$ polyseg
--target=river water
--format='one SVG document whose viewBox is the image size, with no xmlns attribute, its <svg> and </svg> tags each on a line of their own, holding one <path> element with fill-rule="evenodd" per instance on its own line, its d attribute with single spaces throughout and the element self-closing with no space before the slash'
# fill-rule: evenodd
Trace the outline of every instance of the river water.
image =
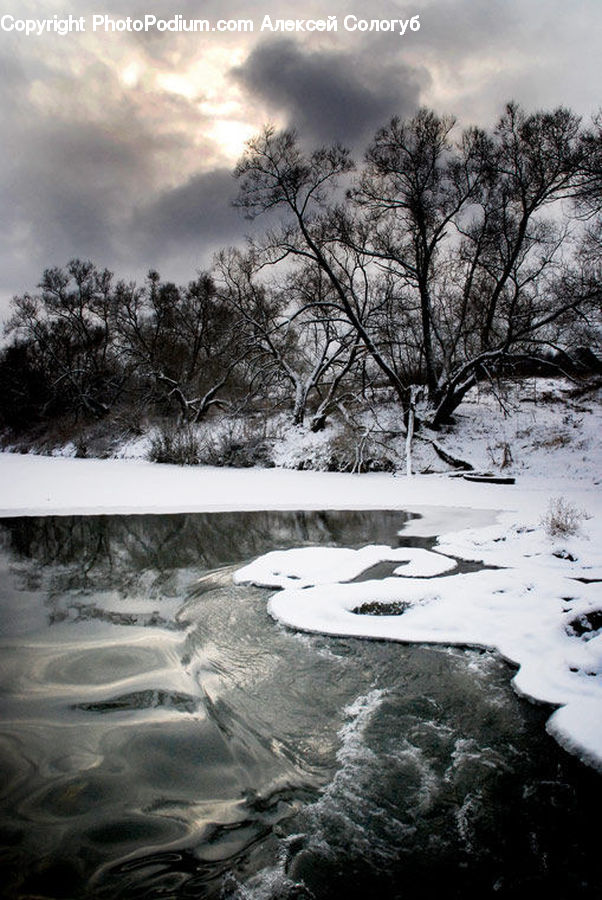
<svg viewBox="0 0 602 900">
<path fill-rule="evenodd" d="M 492 652 L 473 649 L 415 646 L 298 634 L 278 626 L 265 611 L 270 591 L 231 583 L 234 570 L 270 549 L 315 545 L 358 547 L 370 542 L 400 546 L 410 514 L 381 512 L 265 513 L 27 518 L 0 521 L 0 881 L 3 896 L 14 898 L 220 898 L 224 900 L 316 898 L 532 897 L 538 890 L 569 899 L 602 897 L 602 873 L 597 859 L 602 779 L 563 752 L 544 732 L 548 711 L 518 698 L 511 689 L 512 668 Z M 428 513 L 419 531 L 428 534 Z M 410 542 L 431 545 L 427 536 Z"/>
</svg>

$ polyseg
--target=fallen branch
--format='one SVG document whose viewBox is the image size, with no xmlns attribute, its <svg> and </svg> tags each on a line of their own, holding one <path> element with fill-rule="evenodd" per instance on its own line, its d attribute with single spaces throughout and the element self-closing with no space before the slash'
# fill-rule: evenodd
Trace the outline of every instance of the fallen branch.
<svg viewBox="0 0 602 900">
<path fill-rule="evenodd" d="M 449 453 L 435 440 L 417 432 L 414 435 L 414 439 L 422 441 L 431 445 L 440 458 L 449 465 L 456 469 L 464 471 L 474 471 L 474 466 L 465 460 L 455 457 Z"/>
</svg>

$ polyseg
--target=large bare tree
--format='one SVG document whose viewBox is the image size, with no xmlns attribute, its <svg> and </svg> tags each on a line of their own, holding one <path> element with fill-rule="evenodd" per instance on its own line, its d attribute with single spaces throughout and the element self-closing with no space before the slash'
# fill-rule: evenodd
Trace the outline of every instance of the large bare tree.
<svg viewBox="0 0 602 900">
<path fill-rule="evenodd" d="M 490 134 L 473 127 L 456 136 L 453 120 L 423 109 L 406 121 L 395 119 L 379 131 L 368 150 L 364 166 L 342 200 L 340 181 L 349 181 L 353 169 L 348 152 L 337 146 L 305 154 L 294 132 L 267 129 L 251 143 L 235 172 L 241 183 L 238 203 L 252 215 L 282 210 L 281 217 L 254 247 L 263 264 L 275 265 L 293 257 L 307 260 L 324 274 L 331 288 L 330 316 L 345 319 L 400 402 L 406 420 L 420 384 L 425 386 L 428 398 L 427 422 L 436 428 L 449 418 L 472 386 L 482 378 L 492 377 L 520 361 L 549 358 L 549 350 L 590 305 L 599 302 L 595 284 L 580 285 L 576 275 L 570 223 L 563 202 L 593 189 L 594 175 L 585 176 L 584 138 L 578 118 L 565 108 L 530 114 L 510 103 Z"/>
</svg>

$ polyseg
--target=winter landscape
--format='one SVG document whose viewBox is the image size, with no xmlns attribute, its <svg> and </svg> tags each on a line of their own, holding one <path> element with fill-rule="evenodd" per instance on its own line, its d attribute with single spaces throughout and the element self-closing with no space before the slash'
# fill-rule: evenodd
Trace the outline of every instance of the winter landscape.
<svg viewBox="0 0 602 900">
<path fill-rule="evenodd" d="M 149 14 L 78 7 L 26 15 L 11 2 L 0 23 L 7 147 L 0 182 L 6 202 L 0 313 L 0 886 L 6 898 L 274 900 L 530 897 L 537 894 L 593 900 L 602 892 L 595 821 L 602 798 L 602 252 L 602 138 L 595 0 L 581 0 L 564 19 L 531 3 L 491 3 L 486 16 L 468 2 L 431 0 L 410 11 L 384 0 L 365 20 L 336 3 L 326 19 L 311 3 L 303 12 L 217 6 Z"/>
</svg>

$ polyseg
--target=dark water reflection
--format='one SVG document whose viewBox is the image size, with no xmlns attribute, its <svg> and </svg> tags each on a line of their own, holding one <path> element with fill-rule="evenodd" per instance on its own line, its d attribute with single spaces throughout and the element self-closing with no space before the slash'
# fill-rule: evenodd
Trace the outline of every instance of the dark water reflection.
<svg viewBox="0 0 602 900">
<path fill-rule="evenodd" d="M 0 831 L 2 896 L 27 898 L 276 898 L 435 897 L 525 897 L 540 889 L 562 897 L 600 897 L 602 882 L 597 865 L 597 816 L 602 798 L 602 779 L 563 754 L 542 729 L 547 712 L 517 699 L 509 686 L 510 668 L 491 653 L 295 635 L 273 624 L 265 610 L 266 591 L 231 585 L 232 568 L 270 549 L 307 544 L 360 546 L 368 542 L 396 544 L 407 513 L 252 513 L 167 516 L 23 518 L 0 522 Z"/>
</svg>

